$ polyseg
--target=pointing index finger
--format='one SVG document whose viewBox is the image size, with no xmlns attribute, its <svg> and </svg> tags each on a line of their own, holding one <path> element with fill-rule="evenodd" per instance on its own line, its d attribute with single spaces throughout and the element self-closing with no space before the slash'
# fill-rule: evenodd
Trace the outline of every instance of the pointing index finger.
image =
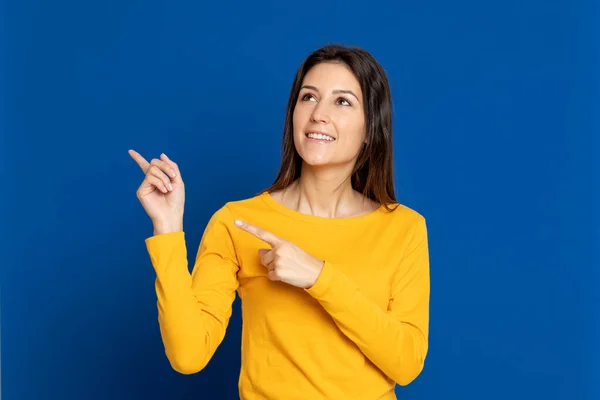
<svg viewBox="0 0 600 400">
<path fill-rule="evenodd" d="M 148 169 L 149 165 L 149 162 L 142 156 L 137 152 L 134 150 L 130 149 L 128 152 L 129 154 L 136 162 L 140 167 L 144 173 L 146 173 Z"/>
<path fill-rule="evenodd" d="M 236 220 L 235 225 L 246 231 L 251 234 L 263 241 L 267 243 L 273 247 L 274 246 L 281 242 L 280 238 L 270 232 L 256 226 L 240 220 Z"/>
</svg>

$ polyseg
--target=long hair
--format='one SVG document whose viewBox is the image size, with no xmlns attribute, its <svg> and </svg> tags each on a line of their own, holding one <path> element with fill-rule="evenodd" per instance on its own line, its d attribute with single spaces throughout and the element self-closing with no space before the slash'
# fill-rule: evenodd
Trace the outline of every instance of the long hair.
<svg viewBox="0 0 600 400">
<path fill-rule="evenodd" d="M 384 206 L 390 211 L 389 205 L 397 202 L 395 196 L 393 166 L 391 96 L 387 75 L 379 63 L 364 49 L 339 45 L 327 45 L 313 52 L 305 59 L 296 72 L 289 97 L 283 134 L 281 167 L 274 183 L 262 192 L 284 189 L 300 177 L 302 161 L 295 148 L 293 133 L 293 113 L 305 75 L 314 66 L 323 62 L 340 62 L 349 67 L 359 82 L 363 95 L 366 126 L 366 142 L 359 153 L 351 175 L 351 182 L 353 189 Z"/>
</svg>

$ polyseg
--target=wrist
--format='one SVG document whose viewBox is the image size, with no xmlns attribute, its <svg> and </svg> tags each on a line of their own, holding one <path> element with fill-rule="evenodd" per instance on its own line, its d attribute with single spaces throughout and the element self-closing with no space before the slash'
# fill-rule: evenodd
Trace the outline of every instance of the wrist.
<svg viewBox="0 0 600 400">
<path fill-rule="evenodd" d="M 314 269 L 315 273 L 312 280 L 307 288 L 307 289 L 311 288 L 316 284 L 320 277 L 324 266 L 324 261 L 322 260 L 316 260 L 316 265 Z"/>
<path fill-rule="evenodd" d="M 183 231 L 183 225 L 182 221 L 154 221 L 153 223 L 154 231 L 154 235 L 157 235 Z"/>
</svg>

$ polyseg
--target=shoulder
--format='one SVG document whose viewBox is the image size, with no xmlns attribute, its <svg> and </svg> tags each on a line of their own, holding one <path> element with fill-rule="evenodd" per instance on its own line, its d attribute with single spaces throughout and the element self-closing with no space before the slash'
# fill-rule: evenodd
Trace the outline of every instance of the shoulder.
<svg viewBox="0 0 600 400">
<path fill-rule="evenodd" d="M 212 218 L 222 220 L 232 221 L 236 218 L 241 218 L 246 215 L 262 211 L 266 208 L 266 204 L 264 200 L 264 193 L 259 193 L 252 196 L 244 198 L 230 200 L 224 203 L 213 213 Z"/>
<path fill-rule="evenodd" d="M 408 206 L 402 203 L 395 202 L 397 203 L 388 204 L 388 208 L 392 211 L 388 211 L 383 207 L 382 210 L 389 218 L 398 221 L 402 221 L 405 223 L 411 224 L 425 222 L 425 218 L 423 214 L 415 209 Z"/>
<path fill-rule="evenodd" d="M 388 211 L 382 207 L 381 210 L 387 223 L 392 227 L 393 231 L 400 233 L 404 236 L 421 235 L 426 234 L 427 230 L 427 222 L 425 216 L 419 211 L 404 204 L 396 202 L 387 206 L 392 210 Z"/>
<path fill-rule="evenodd" d="M 235 220 L 238 219 L 246 220 L 260 212 L 260 195 L 250 197 L 241 199 L 231 200 L 222 203 L 210 212 L 207 223 L 204 229 L 205 234 L 216 235 L 227 235 L 234 238 L 238 229 L 235 225 Z"/>
<path fill-rule="evenodd" d="M 266 206 L 264 193 L 258 193 L 254 195 L 249 197 L 239 199 L 231 200 L 224 204 L 223 208 L 227 208 L 230 212 L 234 213 L 238 212 L 257 211 L 265 208 Z"/>
</svg>

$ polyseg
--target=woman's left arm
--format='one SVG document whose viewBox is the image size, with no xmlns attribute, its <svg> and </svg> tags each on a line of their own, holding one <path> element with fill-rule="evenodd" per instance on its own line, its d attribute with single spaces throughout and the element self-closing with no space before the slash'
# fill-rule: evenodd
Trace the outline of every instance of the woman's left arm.
<svg viewBox="0 0 600 400">
<path fill-rule="evenodd" d="M 428 348 L 430 280 L 427 230 L 425 220 L 421 217 L 412 230 L 412 234 L 404 256 L 392 281 L 391 296 L 387 310 L 383 310 L 361 292 L 357 284 L 344 275 L 336 265 L 325 261 L 319 277 L 313 286 L 305 290 L 318 301 L 333 319 L 341 331 L 358 346 L 371 361 L 388 376 L 400 385 L 406 385 L 413 381 L 422 371 Z"/>
</svg>

